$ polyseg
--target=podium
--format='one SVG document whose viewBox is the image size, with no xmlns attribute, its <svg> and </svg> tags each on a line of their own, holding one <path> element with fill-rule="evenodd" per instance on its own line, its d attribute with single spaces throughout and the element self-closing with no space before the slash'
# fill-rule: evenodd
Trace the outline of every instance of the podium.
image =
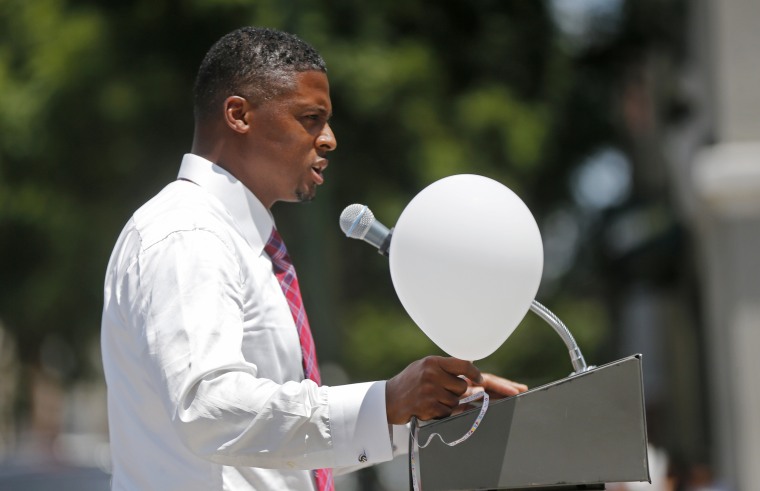
<svg viewBox="0 0 760 491">
<path fill-rule="evenodd" d="M 644 405 L 641 355 L 634 355 L 533 389 L 513 397 L 492 401 L 480 425 L 470 438 L 451 448 L 435 437 L 427 447 L 418 449 L 417 463 L 421 486 L 424 491 L 447 490 L 519 489 L 536 490 L 604 489 L 608 482 L 650 481 L 647 456 L 647 441 Z M 439 433 L 445 441 L 454 441 L 468 431 L 477 414 L 476 409 L 445 419 L 421 424 L 417 441 L 425 442 L 432 433 Z"/>
</svg>

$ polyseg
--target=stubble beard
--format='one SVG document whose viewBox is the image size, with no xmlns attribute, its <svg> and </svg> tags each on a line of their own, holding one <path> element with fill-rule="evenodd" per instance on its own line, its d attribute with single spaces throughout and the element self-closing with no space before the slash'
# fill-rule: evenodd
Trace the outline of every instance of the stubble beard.
<svg viewBox="0 0 760 491">
<path fill-rule="evenodd" d="M 316 187 L 314 187 L 309 189 L 309 190 L 305 192 L 300 190 L 296 190 L 295 194 L 296 198 L 299 203 L 306 203 L 310 202 L 315 198 L 316 194 Z"/>
</svg>

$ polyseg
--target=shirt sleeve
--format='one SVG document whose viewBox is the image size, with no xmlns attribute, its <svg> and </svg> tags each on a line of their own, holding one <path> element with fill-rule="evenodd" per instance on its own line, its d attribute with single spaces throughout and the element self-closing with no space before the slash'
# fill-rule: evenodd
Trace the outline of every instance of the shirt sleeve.
<svg viewBox="0 0 760 491">
<path fill-rule="evenodd" d="M 126 278 L 136 295 L 130 313 L 141 327 L 149 362 L 146 368 L 181 440 L 193 454 L 223 465 L 301 469 L 348 466 L 361 462 L 375 463 L 392 459 L 392 450 L 385 411 L 385 382 L 377 382 L 320 388 L 311 380 L 293 381 L 280 384 L 257 376 L 258 365 L 244 359 L 241 350 L 243 331 L 243 277 L 236 253 L 212 231 L 197 229 L 174 233 L 142 252 L 131 275 Z"/>
<path fill-rule="evenodd" d="M 404 425 L 389 425 L 388 429 L 391 439 L 392 457 L 395 458 L 404 455 L 408 455 L 409 448 L 410 424 Z M 340 467 L 334 469 L 334 475 L 340 475 L 347 474 L 378 463 L 369 461 L 355 465 L 351 465 Z"/>
</svg>

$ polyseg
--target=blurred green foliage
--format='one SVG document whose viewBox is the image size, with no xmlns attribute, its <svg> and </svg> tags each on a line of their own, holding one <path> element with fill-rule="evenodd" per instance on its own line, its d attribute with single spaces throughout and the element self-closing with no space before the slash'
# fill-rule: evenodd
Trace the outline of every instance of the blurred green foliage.
<svg viewBox="0 0 760 491">
<path fill-rule="evenodd" d="M 333 124 L 339 143 L 316 203 L 308 206 L 277 206 L 275 212 L 299 269 L 322 360 L 339 361 L 356 380 L 390 376 L 418 357 L 440 352 L 407 318 L 390 285 L 386 261 L 364 245 L 341 237 L 336 222 L 341 209 L 352 202 L 369 203 L 380 220 L 391 226 L 414 194 L 438 178 L 457 173 L 475 173 L 492 177 L 511 187 L 527 202 L 539 220 L 558 207 L 568 206 L 567 175 L 581 156 L 614 137 L 609 107 L 615 68 L 597 73 L 583 66 L 560 41 L 545 2 L 491 0 L 441 2 L 430 0 L 350 1 L 137 0 L 105 3 L 92 0 L 0 0 L 0 322 L 15 338 L 21 361 L 28 364 L 55 363 L 44 359 L 42 346 L 52 335 L 71 362 L 54 366 L 68 380 L 89 375 L 95 363 L 88 352 L 98 338 L 104 269 L 117 233 L 132 211 L 174 177 L 183 153 L 189 150 L 192 133 L 191 90 L 196 67 L 211 44 L 224 33 L 245 24 L 267 25 L 294 32 L 317 47 L 328 62 L 335 116 Z M 537 384 L 566 374 L 571 368 L 562 343 L 548 327 L 530 315 L 503 348 L 481 363 L 488 370 Z M 578 288 L 570 276 L 543 300 L 570 326 L 592 364 L 611 326 L 593 279 Z"/>
</svg>

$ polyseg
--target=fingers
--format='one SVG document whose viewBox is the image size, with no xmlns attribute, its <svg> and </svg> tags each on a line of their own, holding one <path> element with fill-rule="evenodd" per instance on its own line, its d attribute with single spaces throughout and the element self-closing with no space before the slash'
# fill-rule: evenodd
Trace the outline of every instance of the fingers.
<svg viewBox="0 0 760 491">
<path fill-rule="evenodd" d="M 513 396 L 528 390 L 527 385 L 490 374 L 482 374 L 482 381 L 479 385 L 483 387 L 491 395 L 500 396 L 504 397 Z"/>
<path fill-rule="evenodd" d="M 449 416 L 454 408 L 458 407 L 460 396 L 468 389 L 468 382 L 459 376 L 463 375 L 468 378 L 480 380 L 480 372 L 469 362 L 452 358 L 428 357 L 413 363 L 386 383 L 386 410 L 389 424 L 405 424 L 414 416 L 422 420 L 426 420 Z"/>
<path fill-rule="evenodd" d="M 455 376 L 463 375 L 476 384 L 481 384 L 482 375 L 478 368 L 470 362 L 455 358 L 439 358 L 440 366 L 447 372 Z"/>
<path fill-rule="evenodd" d="M 388 422 L 392 424 L 405 424 L 414 416 L 421 420 L 426 420 L 450 416 L 459 406 L 459 400 L 465 395 L 478 390 L 486 390 L 489 395 L 497 398 L 517 395 L 528 390 L 526 385 L 490 374 L 483 374 L 470 362 L 458 359 L 432 356 L 413 363 L 386 383 L 386 409 Z"/>
</svg>

